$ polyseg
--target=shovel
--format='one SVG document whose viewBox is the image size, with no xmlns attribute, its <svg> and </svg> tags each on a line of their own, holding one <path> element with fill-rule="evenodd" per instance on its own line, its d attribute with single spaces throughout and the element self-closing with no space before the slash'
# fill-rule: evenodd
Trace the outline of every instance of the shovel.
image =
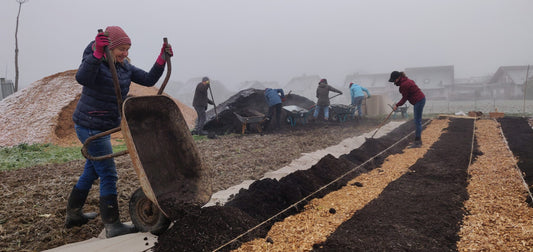
<svg viewBox="0 0 533 252">
<path fill-rule="evenodd" d="M 213 100 L 214 111 L 216 116 L 216 120 L 217 122 L 219 121 L 218 114 L 216 108 L 216 103 L 215 103 L 211 88 L 211 86 L 209 86 L 209 90 L 211 97 L 212 102 Z"/>
<path fill-rule="evenodd" d="M 374 137 L 377 132 L 385 123 L 390 117 L 394 111 L 393 109 L 389 114 L 378 126 L 378 127 L 374 133 L 372 134 L 371 139 Z"/>
</svg>

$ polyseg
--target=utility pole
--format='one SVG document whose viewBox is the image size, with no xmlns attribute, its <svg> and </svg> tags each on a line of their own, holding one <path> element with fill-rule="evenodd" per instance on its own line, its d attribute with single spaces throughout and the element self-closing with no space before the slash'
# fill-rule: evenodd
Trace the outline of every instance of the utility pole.
<svg viewBox="0 0 533 252">
<path fill-rule="evenodd" d="M 523 116 L 525 116 L 526 95 L 528 82 L 529 74 L 530 65 L 528 65 L 526 73 L 526 77 L 524 85 L 523 108 Z"/>
<path fill-rule="evenodd" d="M 19 6 L 16 23 L 15 40 L 15 85 L 14 92 L 17 92 L 18 90 L 19 75 L 18 58 L 18 34 L 19 18 L 22 4 L 28 1 L 29 0 L 16 0 L 19 4 Z"/>
</svg>

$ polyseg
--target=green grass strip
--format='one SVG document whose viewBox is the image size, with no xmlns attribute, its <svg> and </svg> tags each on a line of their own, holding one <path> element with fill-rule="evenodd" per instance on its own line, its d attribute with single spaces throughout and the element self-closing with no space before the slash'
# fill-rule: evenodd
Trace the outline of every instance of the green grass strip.
<svg viewBox="0 0 533 252">
<path fill-rule="evenodd" d="M 61 147 L 50 144 L 28 144 L 24 143 L 13 147 L 0 147 L 0 171 L 12 170 L 39 165 L 51 163 L 63 163 L 75 160 L 83 160 L 84 158 L 81 153 L 81 147 Z M 125 143 L 114 147 L 113 146 L 114 152 L 122 151 L 127 149 Z"/>
</svg>

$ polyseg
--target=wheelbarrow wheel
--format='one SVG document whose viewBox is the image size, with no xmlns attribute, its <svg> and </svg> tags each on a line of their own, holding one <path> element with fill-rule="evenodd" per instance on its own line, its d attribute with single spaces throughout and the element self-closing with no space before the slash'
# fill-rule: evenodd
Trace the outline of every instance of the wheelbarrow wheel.
<svg viewBox="0 0 533 252">
<path fill-rule="evenodd" d="M 138 188 L 132 195 L 129 204 L 129 210 L 131 219 L 133 223 L 138 230 L 142 232 L 149 232 L 155 235 L 159 235 L 166 231 L 170 225 L 170 221 L 158 208 L 154 203 L 147 198 L 142 189 L 143 188 Z"/>
</svg>

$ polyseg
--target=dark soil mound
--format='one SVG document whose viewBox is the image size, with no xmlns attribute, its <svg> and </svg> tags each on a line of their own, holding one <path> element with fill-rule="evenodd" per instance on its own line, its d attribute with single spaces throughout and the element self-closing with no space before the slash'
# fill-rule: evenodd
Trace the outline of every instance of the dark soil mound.
<svg viewBox="0 0 533 252">
<path fill-rule="evenodd" d="M 155 251 L 211 251 L 222 245 L 242 233 L 258 224 L 258 222 L 237 208 L 214 206 L 200 209 L 190 212 L 177 221 L 171 229 L 159 236 L 159 242 L 155 247 Z M 233 249 L 241 245 L 239 243 L 234 243 L 227 247 Z M 243 238 L 245 239 L 254 234 L 253 232 Z"/>
<path fill-rule="evenodd" d="M 207 116 L 207 120 L 204 129 L 210 132 L 213 132 L 219 135 L 231 133 L 241 133 L 243 120 L 249 119 L 251 121 L 255 121 L 255 117 L 261 117 L 267 115 L 269 107 L 266 102 L 263 89 L 259 89 L 249 88 L 238 92 L 222 103 L 217 105 L 216 109 L 211 109 L 206 112 Z M 286 106 L 295 105 L 308 111 L 305 115 L 306 119 L 311 119 L 315 102 L 296 94 L 290 93 L 285 96 L 286 99 L 281 106 Z M 331 121 L 339 122 L 341 120 L 337 115 L 337 111 L 346 111 L 348 106 L 341 104 L 331 104 L 330 117 Z M 262 122 L 250 122 L 246 128 L 246 132 L 251 133 L 257 133 L 266 129 L 266 123 Z M 288 119 L 289 113 L 283 108 L 280 115 L 281 128 L 289 128 L 290 126 Z M 348 119 L 343 117 L 342 121 Z M 242 117 L 240 119 L 236 114 Z"/>
<path fill-rule="evenodd" d="M 459 238 L 457 234 L 464 214 L 463 203 L 468 197 L 466 189 L 473 130 L 473 120 L 467 119 L 452 119 L 448 129 L 426 154 L 411 167 L 411 171 L 388 185 L 379 197 L 360 210 L 349 220 L 345 222 L 330 236 L 326 242 L 313 246 L 318 251 L 456 251 L 456 243 Z"/>
<path fill-rule="evenodd" d="M 268 105 L 266 102 L 264 95 L 264 90 L 249 88 L 241 91 L 234 95 L 224 102 L 216 106 L 216 113 L 214 109 L 207 111 L 207 120 L 204 129 L 209 131 L 216 132 L 216 134 L 236 133 L 240 133 L 241 131 L 242 124 L 235 114 L 245 117 L 249 117 L 253 115 L 261 114 L 266 115 L 268 111 Z M 304 97 L 294 94 L 286 95 L 286 100 L 283 104 L 283 106 L 294 105 L 304 108 L 309 108 L 315 103 Z M 248 132 L 258 132 L 257 127 L 247 127 Z M 281 121 L 287 117 L 286 113 L 283 109 L 281 115 Z M 282 127 L 288 127 L 287 123 L 281 123 Z"/>
<path fill-rule="evenodd" d="M 533 129 L 529 124 L 527 118 L 513 117 L 506 117 L 498 119 L 498 120 L 502 127 L 503 132 L 508 143 L 509 147 L 515 156 L 518 157 L 518 165 L 524 176 L 530 190 L 533 190 Z"/>
<path fill-rule="evenodd" d="M 158 239 L 157 251 L 171 251 L 176 249 L 176 244 L 193 243 L 195 251 L 203 251 L 212 250 L 235 238 L 239 232 L 229 234 L 229 230 L 238 230 L 242 233 L 250 227 L 245 224 L 262 222 L 273 216 L 346 173 L 348 175 L 317 193 L 309 197 L 308 200 L 313 198 L 322 196 L 345 185 L 348 180 L 355 177 L 363 172 L 373 169 L 383 161 L 385 157 L 370 162 L 362 169 L 352 170 L 357 166 L 385 149 L 406 135 L 411 133 L 414 128 L 412 123 L 406 123 L 385 136 L 378 139 L 371 139 L 363 144 L 360 148 L 338 158 L 328 155 L 323 158 L 308 170 L 294 172 L 278 181 L 273 179 L 266 179 L 254 182 L 247 190 L 242 190 L 230 201 L 225 206 L 217 207 L 218 211 L 203 210 L 201 216 L 206 219 L 219 218 L 220 211 L 231 211 L 225 208 L 237 209 L 241 211 L 240 215 L 250 219 L 240 222 L 232 222 L 237 226 L 212 225 L 198 221 L 191 221 L 190 214 L 185 214 L 183 218 L 175 222 L 174 226 Z M 280 214 L 272 220 L 261 227 L 263 228 L 247 235 L 221 250 L 225 251 L 235 247 L 239 244 L 257 237 L 264 237 L 274 221 L 282 219 L 292 214 L 297 213 L 306 202 L 302 202 L 296 206 Z M 409 142 L 403 141 L 381 155 L 385 156 L 395 153 L 399 153 Z M 187 224 L 188 231 L 181 228 Z M 199 237 L 197 233 L 201 233 L 206 237 Z M 226 218 L 239 218 L 239 216 Z"/>
</svg>

